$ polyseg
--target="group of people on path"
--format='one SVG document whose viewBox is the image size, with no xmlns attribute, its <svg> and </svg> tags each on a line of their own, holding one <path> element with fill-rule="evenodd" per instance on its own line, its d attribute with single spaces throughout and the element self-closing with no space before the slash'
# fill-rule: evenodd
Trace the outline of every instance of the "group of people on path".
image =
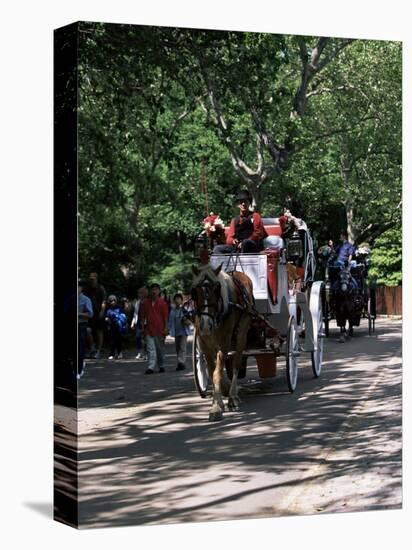
<svg viewBox="0 0 412 550">
<path fill-rule="evenodd" d="M 168 303 L 165 294 L 157 283 L 153 283 L 149 290 L 145 287 L 140 288 L 133 309 L 133 316 L 129 327 L 135 331 L 136 345 L 136 361 L 149 361 L 145 373 L 150 375 L 157 370 L 164 373 L 165 339 L 169 334 L 174 338 L 175 342 L 177 361 L 176 370 L 184 370 L 186 366 L 186 358 L 187 338 L 191 331 L 191 323 L 189 319 L 191 314 L 190 305 L 183 303 L 183 295 L 179 293 L 175 294 L 172 306 Z M 113 293 L 106 298 L 106 290 L 98 281 L 97 273 L 91 272 L 87 283 L 79 283 L 78 290 L 78 317 L 79 351 L 77 379 L 81 378 L 84 372 L 85 358 L 89 349 L 88 357 L 99 359 L 101 354 L 105 330 L 107 334 L 110 351 L 108 360 L 123 359 L 123 344 L 124 336 L 128 330 L 128 315 L 130 311 L 130 303 L 125 299 L 119 301 Z"/>
</svg>

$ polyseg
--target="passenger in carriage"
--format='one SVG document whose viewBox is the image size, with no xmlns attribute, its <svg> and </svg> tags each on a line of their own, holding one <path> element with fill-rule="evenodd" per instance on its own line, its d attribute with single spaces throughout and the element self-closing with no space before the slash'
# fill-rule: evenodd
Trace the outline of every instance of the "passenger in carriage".
<svg viewBox="0 0 412 550">
<path fill-rule="evenodd" d="M 298 219 L 292 215 L 290 211 L 285 207 L 283 210 L 282 214 L 278 219 L 282 234 L 280 235 L 270 235 L 264 239 L 264 249 L 273 249 L 277 250 L 285 247 L 284 238 L 290 237 L 292 233 L 298 229 L 300 223 Z"/>
<path fill-rule="evenodd" d="M 348 235 L 346 231 L 341 231 L 340 236 L 340 242 L 334 250 L 336 257 L 334 262 L 334 266 L 343 267 L 350 264 L 352 257 L 355 253 L 355 247 L 348 240 Z"/>
<path fill-rule="evenodd" d="M 260 215 L 256 212 L 250 211 L 250 206 L 252 198 L 248 191 L 243 191 L 238 194 L 237 201 L 240 212 L 238 216 L 232 219 L 226 241 L 226 244 L 216 245 L 213 250 L 213 254 L 227 254 L 236 252 L 249 253 L 256 253 L 262 251 L 264 246 L 263 242 L 267 235 Z"/>
</svg>

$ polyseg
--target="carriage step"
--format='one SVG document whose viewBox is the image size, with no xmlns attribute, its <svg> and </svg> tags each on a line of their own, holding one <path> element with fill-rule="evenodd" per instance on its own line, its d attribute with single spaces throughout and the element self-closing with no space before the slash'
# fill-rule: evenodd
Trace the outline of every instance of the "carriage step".
<svg viewBox="0 0 412 550">
<path fill-rule="evenodd" d="M 243 352 L 241 356 L 246 357 L 264 354 L 274 354 L 274 351 L 270 348 L 264 348 L 262 349 L 249 349 Z M 227 356 L 233 356 L 236 352 L 234 351 L 229 351 Z"/>
</svg>

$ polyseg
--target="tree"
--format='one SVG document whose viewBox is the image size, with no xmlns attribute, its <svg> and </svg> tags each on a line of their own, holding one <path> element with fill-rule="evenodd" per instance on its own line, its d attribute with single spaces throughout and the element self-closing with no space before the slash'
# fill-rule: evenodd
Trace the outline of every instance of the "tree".
<svg viewBox="0 0 412 550">
<path fill-rule="evenodd" d="M 322 83 L 311 94 L 314 113 L 306 118 L 303 137 L 297 155 L 297 164 L 303 163 L 300 172 L 305 179 L 312 174 L 319 181 L 312 183 L 311 190 L 322 196 L 321 188 L 330 190 L 331 203 L 343 205 L 345 221 L 350 238 L 357 243 L 366 240 L 373 242 L 376 237 L 387 229 L 400 223 L 401 189 L 401 49 L 399 43 L 371 41 L 357 41 L 336 60 L 332 73 L 326 72 Z"/>
<path fill-rule="evenodd" d="M 377 278 L 377 284 L 381 284 L 389 286 L 397 286 L 402 283 L 402 232 L 399 227 L 395 227 L 380 235 L 376 240 L 375 245 L 371 257 L 371 267 L 369 271 L 369 276 Z"/>
<path fill-rule="evenodd" d="M 256 205 L 266 215 L 277 216 L 282 206 L 289 206 L 296 215 L 304 218 L 320 241 L 347 225 L 353 239 L 373 242 L 383 231 L 400 223 L 401 185 L 400 122 L 401 60 L 399 43 L 247 33 L 95 24 L 81 24 L 79 80 L 80 90 L 79 115 L 79 220 L 80 264 L 84 270 L 97 269 L 121 289 L 127 284 L 130 289 L 155 278 L 179 286 L 184 279 L 193 245 L 208 207 L 228 222 L 234 213 L 232 201 L 242 181 L 253 192 Z M 208 185 L 208 198 L 205 194 L 204 180 Z"/>
<path fill-rule="evenodd" d="M 188 82 L 190 87 L 197 84 L 198 93 L 203 97 L 202 90 L 207 92 L 208 104 L 202 103 L 220 138 L 229 151 L 234 168 L 250 189 L 258 209 L 265 194 L 263 183 L 271 179 L 277 179 L 278 174 L 288 167 L 295 152 L 296 142 L 300 133 L 301 118 L 305 115 L 309 96 L 308 90 L 317 86 L 317 78 L 351 41 L 325 38 L 286 37 L 279 35 L 224 32 L 180 31 L 185 37 L 182 57 L 187 66 L 192 66 L 191 74 L 199 74 L 195 82 L 192 75 Z M 306 40 L 310 40 L 316 45 L 309 47 Z"/>
</svg>

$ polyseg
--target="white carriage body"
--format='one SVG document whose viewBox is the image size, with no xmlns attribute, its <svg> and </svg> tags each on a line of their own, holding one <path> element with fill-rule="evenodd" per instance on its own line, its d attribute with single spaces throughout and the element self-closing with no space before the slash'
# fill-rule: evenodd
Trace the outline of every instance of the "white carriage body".
<svg viewBox="0 0 412 550">
<path fill-rule="evenodd" d="M 253 286 L 253 293 L 257 310 L 261 313 L 267 315 L 280 313 L 280 305 L 282 296 L 287 297 L 289 296 L 286 264 L 280 260 L 277 261 L 277 295 L 274 301 L 270 295 L 268 284 L 268 262 L 266 254 L 255 254 L 233 255 L 223 254 L 221 255 L 212 255 L 210 261 L 213 268 L 217 268 L 221 265 L 224 272 L 238 271 L 243 272 L 252 280 Z"/>
<path fill-rule="evenodd" d="M 314 332 L 313 319 L 317 312 L 311 310 L 318 307 L 310 304 L 306 292 L 296 292 L 290 295 L 287 267 L 286 253 L 279 251 L 274 265 L 276 265 L 276 295 L 272 296 L 269 286 L 268 275 L 271 268 L 268 259 L 268 255 L 264 253 L 250 254 L 211 254 L 210 263 L 214 269 L 221 265 L 224 272 L 238 271 L 243 272 L 252 280 L 255 305 L 259 313 L 263 314 L 270 324 L 278 329 L 282 334 L 286 333 L 290 316 L 297 318 L 297 306 L 302 312 L 305 323 L 305 351 L 312 351 L 315 345 Z M 315 266 L 312 238 L 304 220 L 299 220 L 298 230 L 303 244 L 303 251 L 302 280 L 305 285 L 313 281 Z M 280 227 L 278 218 L 262 218 L 268 234 L 279 234 Z M 318 287 L 316 293 L 320 292 Z"/>
</svg>

